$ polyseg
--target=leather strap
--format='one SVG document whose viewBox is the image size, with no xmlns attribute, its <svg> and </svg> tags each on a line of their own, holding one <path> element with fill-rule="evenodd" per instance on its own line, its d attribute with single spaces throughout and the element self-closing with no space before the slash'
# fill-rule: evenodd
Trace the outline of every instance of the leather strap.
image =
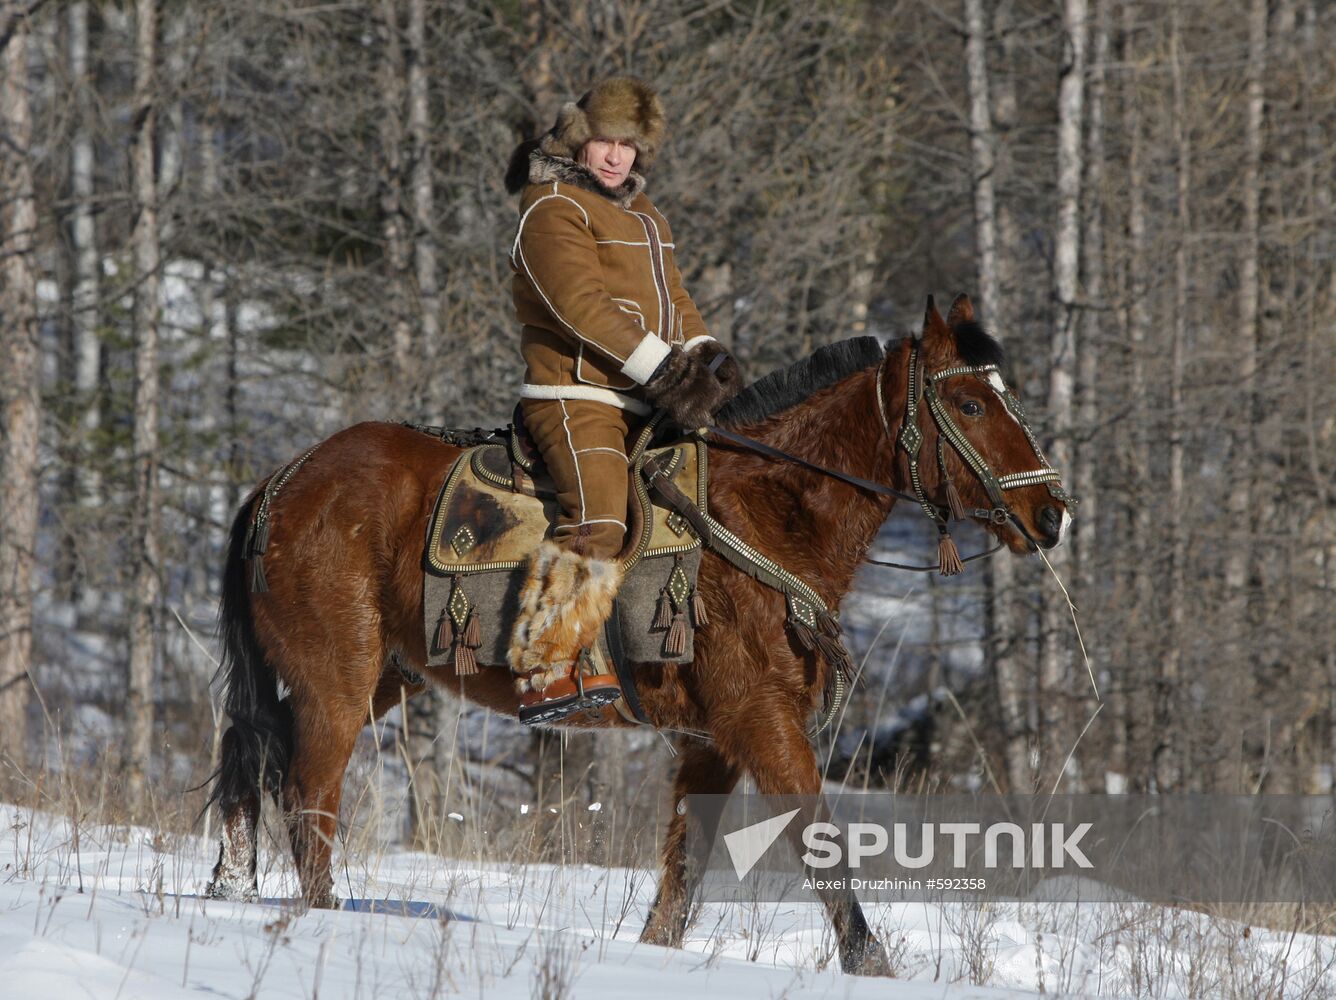
<svg viewBox="0 0 1336 1000">
<path fill-rule="evenodd" d="M 710 426 L 705 429 L 707 437 L 716 437 L 749 449 L 766 456 L 797 464 L 830 477 L 838 479 L 865 490 L 918 504 L 918 498 L 912 495 L 870 480 L 823 466 L 775 448 L 741 434 L 716 426 Z"/>
<path fill-rule="evenodd" d="M 611 612 L 604 628 L 604 639 L 607 652 L 622 691 L 622 696 L 634 719 L 638 724 L 647 725 L 648 721 L 638 696 L 633 673 L 626 659 L 622 638 L 620 608 L 620 601 L 614 598 Z"/>
</svg>

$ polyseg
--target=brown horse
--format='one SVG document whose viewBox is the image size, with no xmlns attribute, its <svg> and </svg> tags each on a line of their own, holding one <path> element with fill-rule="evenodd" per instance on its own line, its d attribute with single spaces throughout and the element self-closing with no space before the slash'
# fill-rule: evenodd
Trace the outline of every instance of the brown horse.
<svg viewBox="0 0 1336 1000">
<path fill-rule="evenodd" d="M 222 849 L 208 893 L 218 898 L 255 898 L 256 826 L 263 793 L 282 798 L 304 897 L 314 907 L 334 904 L 330 862 L 345 769 L 361 727 L 419 691 L 395 662 L 497 712 L 514 715 L 518 704 L 509 670 L 497 666 L 460 679 L 451 667 L 428 668 L 423 626 L 423 547 L 429 513 L 458 449 L 399 425 L 366 423 L 344 430 L 323 442 L 277 496 L 265 560 L 268 592 L 249 592 L 245 542 L 259 488 L 241 509 L 232 530 L 221 610 L 230 723 L 212 796 L 222 809 Z M 804 724 L 822 696 L 831 666 L 787 633 L 785 599 L 707 550 L 697 583 L 708 613 L 691 665 L 637 664 L 636 679 L 645 713 L 654 725 L 709 733 L 711 740 L 690 740 L 681 753 L 673 795 L 728 793 L 745 770 L 762 794 L 819 795 L 822 779 Z M 906 413 L 911 349 L 916 347 L 923 375 L 998 362 L 1001 349 L 975 322 L 968 298 L 959 296 L 945 321 L 930 302 L 922 335 L 882 349 L 871 337 L 844 342 L 758 382 L 721 415 L 720 422 L 795 456 L 903 490 L 914 488 L 907 451 L 896 443 Z M 816 589 L 830 608 L 837 608 L 894 500 L 805 467 L 712 441 L 708 508 L 718 522 Z M 982 475 L 955 443 L 937 461 L 938 421 L 925 404 L 911 411 L 923 436 L 918 488 L 929 505 L 947 505 L 947 478 L 958 489 L 955 510 L 997 511 L 998 495 L 986 473 L 1029 473 L 1043 463 L 1027 427 L 995 375 L 959 370 L 930 390 L 987 465 Z M 678 811 L 667 830 L 660 885 L 641 940 L 680 947 L 691 901 L 686 816 Z M 1062 491 L 1020 479 L 1005 502 L 1019 531 L 995 519 L 988 527 L 1015 552 L 1057 544 L 1067 520 Z M 852 894 L 825 899 L 846 971 L 877 972 L 885 958 Z M 598 721 L 572 719 L 572 725 L 626 726 L 610 707 Z"/>
</svg>

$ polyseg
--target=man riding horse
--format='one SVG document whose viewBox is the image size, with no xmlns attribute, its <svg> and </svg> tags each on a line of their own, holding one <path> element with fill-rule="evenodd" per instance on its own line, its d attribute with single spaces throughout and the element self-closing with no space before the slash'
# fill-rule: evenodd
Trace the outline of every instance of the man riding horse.
<svg viewBox="0 0 1336 1000">
<path fill-rule="evenodd" d="M 700 427 L 743 386 L 738 366 L 707 330 L 681 279 L 669 224 L 645 194 L 645 179 L 666 134 L 663 109 L 653 89 L 632 77 L 604 79 L 577 102 L 566 104 L 545 136 L 521 144 L 512 155 L 505 182 L 512 193 L 522 192 L 519 223 L 512 250 L 513 293 L 526 369 L 521 395 L 523 421 L 556 485 L 560 512 L 554 532 L 531 557 L 508 657 L 520 697 L 520 719 L 534 725 L 615 701 L 621 692 L 613 676 L 584 676 L 582 661 L 610 614 L 623 574 L 618 560 L 626 535 L 628 475 L 627 440 L 657 407 L 683 428 Z"/>
</svg>

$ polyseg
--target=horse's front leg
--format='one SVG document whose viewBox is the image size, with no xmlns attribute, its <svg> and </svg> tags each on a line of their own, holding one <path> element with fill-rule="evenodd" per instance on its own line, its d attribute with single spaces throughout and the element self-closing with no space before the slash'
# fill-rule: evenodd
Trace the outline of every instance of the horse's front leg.
<svg viewBox="0 0 1336 1000">
<path fill-rule="evenodd" d="M 683 807 L 685 796 L 699 794 L 729 794 L 736 783 L 739 774 L 710 744 L 691 742 L 682 752 L 673 792 L 674 810 L 662 852 L 662 868 L 658 890 L 640 939 L 644 943 L 681 948 L 697 882 L 703 870 L 716 829 L 704 829 L 701 818 L 689 814 Z M 688 858 L 687 843 L 691 824 L 696 824 L 696 852 Z"/>
<path fill-rule="evenodd" d="M 720 735 L 729 742 L 725 751 L 740 762 L 751 775 L 759 793 L 766 795 L 799 795 L 820 798 L 822 782 L 816 759 L 797 712 L 778 703 L 771 707 L 756 703 L 750 717 L 751 723 Z M 890 975 L 890 963 L 882 945 L 871 932 L 859 903 L 852 889 L 840 890 L 818 890 L 837 938 L 841 968 L 847 973 L 866 975 Z M 800 857 L 806 848 L 801 844 L 802 823 L 792 823 L 785 832 Z M 824 806 L 819 805 L 809 819 L 825 819 Z"/>
</svg>

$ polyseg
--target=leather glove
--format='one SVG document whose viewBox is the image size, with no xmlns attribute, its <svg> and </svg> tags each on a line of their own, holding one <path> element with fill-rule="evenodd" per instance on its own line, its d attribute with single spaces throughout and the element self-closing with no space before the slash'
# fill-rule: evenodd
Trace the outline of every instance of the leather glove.
<svg viewBox="0 0 1336 1000">
<path fill-rule="evenodd" d="M 707 369 L 718 355 L 723 355 L 723 360 L 713 371 L 714 376 L 726 390 L 725 402 L 731 399 L 744 388 L 745 384 L 740 367 L 734 357 L 718 341 L 708 340 L 691 349 L 689 355 L 698 358 Z"/>
<path fill-rule="evenodd" d="M 672 420 L 684 429 L 691 430 L 707 425 L 711 416 L 741 388 L 741 375 L 735 360 L 729 356 L 713 374 L 706 365 L 719 353 L 728 353 L 715 342 L 705 342 L 688 353 L 675 346 L 645 384 L 644 391 L 651 404 L 665 409 Z"/>
</svg>

